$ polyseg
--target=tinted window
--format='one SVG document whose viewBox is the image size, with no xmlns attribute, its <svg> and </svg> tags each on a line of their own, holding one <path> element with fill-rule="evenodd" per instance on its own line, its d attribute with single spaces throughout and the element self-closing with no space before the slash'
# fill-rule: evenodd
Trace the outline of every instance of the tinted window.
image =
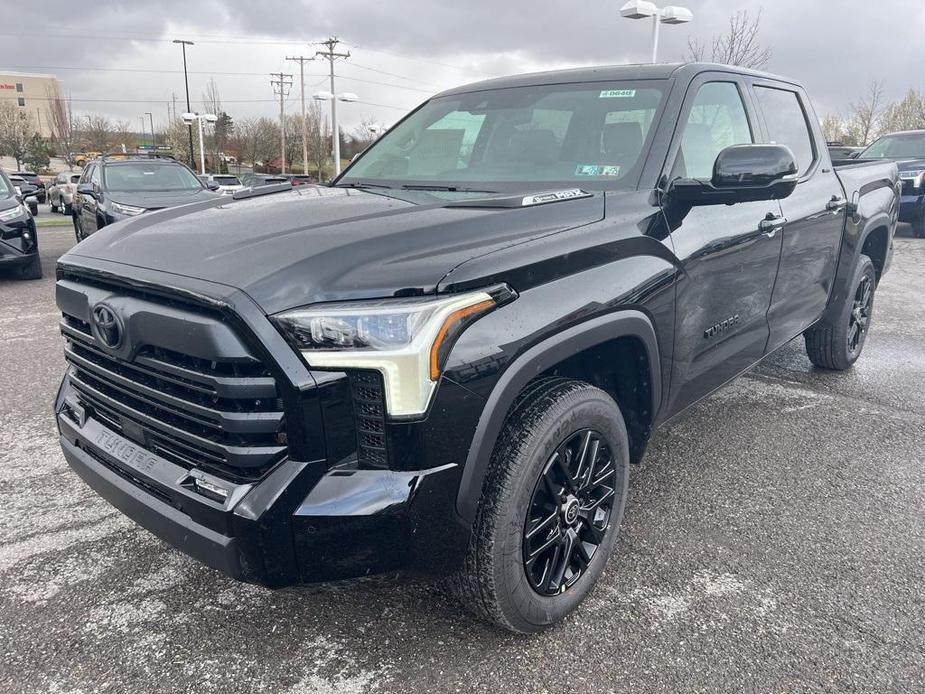
<svg viewBox="0 0 925 694">
<path fill-rule="evenodd" d="M 495 190 L 518 190 L 536 183 L 547 185 L 558 183 L 596 188 L 636 184 L 633 174 L 641 164 L 643 146 L 663 93 L 660 81 L 583 83 L 531 86 L 473 92 L 433 99 L 374 143 L 346 174 L 342 182 L 367 181 L 398 187 L 413 184 Z"/>
<path fill-rule="evenodd" d="M 729 82 L 711 82 L 700 86 L 685 124 L 674 175 L 683 177 L 711 179 L 714 163 L 720 151 L 732 145 L 753 143 L 753 138 L 742 99 L 736 84 Z"/>
<path fill-rule="evenodd" d="M 800 174 L 806 173 L 814 161 L 813 146 L 805 115 L 798 96 L 795 92 L 779 89 L 763 87 L 756 87 L 756 93 L 768 131 L 770 143 L 787 145 L 795 156 Z"/>
</svg>

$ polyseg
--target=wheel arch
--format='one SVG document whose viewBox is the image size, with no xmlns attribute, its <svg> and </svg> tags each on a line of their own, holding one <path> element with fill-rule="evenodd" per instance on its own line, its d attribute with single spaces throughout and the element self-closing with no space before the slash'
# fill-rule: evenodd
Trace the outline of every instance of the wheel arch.
<svg viewBox="0 0 925 694">
<path fill-rule="evenodd" d="M 461 478 L 456 502 L 458 514 L 470 523 L 475 517 L 491 455 L 510 409 L 519 394 L 530 381 L 545 375 L 555 375 L 557 367 L 575 364 L 577 359 L 591 350 L 606 349 L 608 345 L 629 340 L 633 341 L 645 359 L 648 370 L 645 389 L 648 402 L 648 421 L 640 423 L 647 433 L 660 410 L 662 389 L 659 349 L 654 326 L 646 314 L 637 310 L 628 309 L 592 319 L 554 335 L 531 347 L 513 361 L 503 373 L 489 395 L 475 430 Z M 570 366 L 563 375 L 575 376 L 574 367 Z M 602 385 L 621 405 L 618 394 Z"/>
</svg>

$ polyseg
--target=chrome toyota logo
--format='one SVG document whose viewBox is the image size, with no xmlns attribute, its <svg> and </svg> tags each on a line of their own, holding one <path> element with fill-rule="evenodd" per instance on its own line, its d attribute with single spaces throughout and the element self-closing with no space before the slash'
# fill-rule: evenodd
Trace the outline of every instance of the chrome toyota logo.
<svg viewBox="0 0 925 694">
<path fill-rule="evenodd" d="M 92 318 L 97 338 L 108 348 L 114 349 L 120 346 L 123 336 L 123 328 L 121 320 L 114 310 L 110 306 L 101 303 L 93 307 L 92 314 Z"/>
</svg>

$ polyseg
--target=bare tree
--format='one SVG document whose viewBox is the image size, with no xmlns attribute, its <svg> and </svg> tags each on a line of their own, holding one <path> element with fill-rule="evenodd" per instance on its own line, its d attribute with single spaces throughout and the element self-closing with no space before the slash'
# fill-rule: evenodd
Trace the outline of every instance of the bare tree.
<svg viewBox="0 0 925 694">
<path fill-rule="evenodd" d="M 102 152 L 107 151 L 111 144 L 113 139 L 113 126 L 111 121 L 107 117 L 100 115 L 87 116 L 87 123 L 85 132 L 86 136 L 87 146 L 90 150 Z"/>
<path fill-rule="evenodd" d="M 825 115 L 821 122 L 821 127 L 824 137 L 827 142 L 840 142 L 845 143 L 846 135 L 846 125 L 844 120 L 838 113 L 830 113 Z"/>
<path fill-rule="evenodd" d="M 0 154 L 5 154 L 13 157 L 19 170 L 29 147 L 30 141 L 36 130 L 31 116 L 28 112 L 21 110 L 11 102 L 1 102 L 0 107 Z"/>
<path fill-rule="evenodd" d="M 334 163 L 331 157 L 332 146 L 331 129 L 328 119 L 323 113 L 318 103 L 313 101 L 307 108 L 306 114 L 308 137 L 308 147 L 309 161 L 317 170 L 317 176 L 319 181 L 323 180 L 326 165 Z"/>
<path fill-rule="evenodd" d="M 907 130 L 925 129 L 925 96 L 914 89 L 910 89 L 906 96 L 900 101 L 891 104 L 885 108 L 881 120 L 882 132 L 893 132 Z"/>
<path fill-rule="evenodd" d="M 261 162 L 265 164 L 278 156 L 279 150 L 279 127 L 275 121 L 264 117 L 258 118 L 243 118 L 236 122 L 229 143 L 238 153 L 239 161 L 252 163 Z"/>
<path fill-rule="evenodd" d="M 883 100 L 883 93 L 884 85 L 882 81 L 874 80 L 868 86 L 866 93 L 856 102 L 850 105 L 849 110 L 850 117 L 847 132 L 849 138 L 858 145 L 865 145 L 875 138 L 880 129 L 884 109 Z"/>
<path fill-rule="evenodd" d="M 115 123 L 113 130 L 113 139 L 112 144 L 118 148 L 124 147 L 127 151 L 136 149 L 138 144 L 138 138 L 131 125 L 128 121 L 120 120 Z"/>
<path fill-rule="evenodd" d="M 51 116 L 51 127 L 53 138 L 57 143 L 58 153 L 67 163 L 69 170 L 73 170 L 73 152 L 75 141 L 76 125 L 74 121 L 70 98 L 66 100 L 59 96 L 57 91 L 48 86 L 46 90 Z"/>
<path fill-rule="evenodd" d="M 772 49 L 761 44 L 758 36 L 761 22 L 761 10 L 753 19 L 746 10 L 738 10 L 730 17 L 728 29 L 725 33 L 713 36 L 710 56 L 712 62 L 757 69 L 763 68 L 772 58 Z M 694 38 L 688 38 L 688 59 L 695 62 L 704 61 L 706 54 L 706 46 Z"/>
</svg>

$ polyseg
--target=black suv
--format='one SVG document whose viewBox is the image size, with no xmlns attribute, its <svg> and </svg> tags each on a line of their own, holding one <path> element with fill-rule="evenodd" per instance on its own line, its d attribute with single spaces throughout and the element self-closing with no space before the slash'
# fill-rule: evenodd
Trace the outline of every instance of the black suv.
<svg viewBox="0 0 925 694">
<path fill-rule="evenodd" d="M 898 209 L 899 173 L 889 161 L 834 168 L 805 90 L 791 80 L 725 66 L 696 64 L 612 67 L 526 75 L 461 87 L 430 99 L 368 148 L 332 186 L 258 188 L 197 206 L 130 219 L 77 245 L 59 261 L 57 291 L 69 367 L 55 405 L 64 456 L 76 473 L 123 512 L 180 549 L 239 579 L 274 587 L 407 567 L 443 577 L 461 601 L 486 618 L 516 632 L 534 632 L 566 616 L 592 588 L 613 550 L 624 509 L 630 463 L 641 461 L 653 429 L 799 335 L 813 364 L 846 370 L 859 358 L 869 329 L 877 280 L 887 271 Z"/>
<path fill-rule="evenodd" d="M 10 174 L 12 176 L 18 176 L 37 188 L 34 194 L 40 204 L 46 203 L 47 198 L 47 194 L 45 182 L 41 179 L 39 175 L 33 172 L 17 171 Z"/>
<path fill-rule="evenodd" d="M 4 172 L 0 170 L 0 269 L 12 268 L 24 279 L 38 279 L 42 277 L 42 272 L 35 221 L 32 214 L 11 180 Z"/>
<path fill-rule="evenodd" d="M 112 223 L 150 211 L 219 198 L 188 167 L 170 157 L 159 155 L 135 155 L 115 154 L 101 157 L 90 162 L 83 171 L 72 205 L 73 221 L 78 242 L 96 231 Z"/>
</svg>

